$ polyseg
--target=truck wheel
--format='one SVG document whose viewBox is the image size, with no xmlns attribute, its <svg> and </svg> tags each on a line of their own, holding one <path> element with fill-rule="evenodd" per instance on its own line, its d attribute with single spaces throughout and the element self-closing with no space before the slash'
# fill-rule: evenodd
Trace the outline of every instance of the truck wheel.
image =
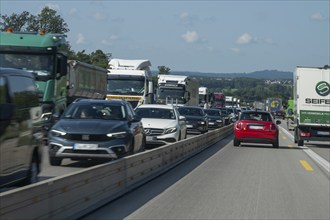
<svg viewBox="0 0 330 220">
<path fill-rule="evenodd" d="M 49 159 L 50 165 L 55 166 L 60 166 L 61 165 L 62 159 L 61 158 L 49 157 Z"/>
<path fill-rule="evenodd" d="M 240 145 L 240 141 L 235 137 L 233 143 L 234 146 L 239 146 Z"/>
</svg>

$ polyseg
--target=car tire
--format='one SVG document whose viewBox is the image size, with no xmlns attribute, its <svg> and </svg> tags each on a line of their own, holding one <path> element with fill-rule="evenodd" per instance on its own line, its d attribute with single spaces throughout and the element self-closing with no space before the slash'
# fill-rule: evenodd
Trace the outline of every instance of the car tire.
<svg viewBox="0 0 330 220">
<path fill-rule="evenodd" d="M 128 146 L 128 150 L 127 155 L 133 155 L 134 153 L 134 141 L 132 140 L 131 139 Z"/>
<path fill-rule="evenodd" d="M 233 141 L 233 145 L 236 146 L 236 147 L 240 145 L 240 141 L 235 137 Z"/>
<path fill-rule="evenodd" d="M 38 174 L 40 169 L 39 165 L 39 161 L 38 157 L 34 154 L 29 168 L 27 177 L 22 181 L 20 185 L 24 186 L 27 185 L 32 184 L 38 182 Z"/>
<path fill-rule="evenodd" d="M 298 139 L 297 144 L 298 142 L 298 146 L 304 146 L 304 140 Z"/>
<path fill-rule="evenodd" d="M 272 144 L 274 148 L 279 148 L 279 138 L 277 137 L 273 142 Z"/>
<path fill-rule="evenodd" d="M 53 157 L 49 157 L 49 159 L 50 165 L 55 166 L 60 166 L 62 161 L 62 159 L 60 158 Z"/>
<path fill-rule="evenodd" d="M 178 140 L 176 141 L 178 141 L 182 140 L 181 136 L 181 132 L 180 130 Z"/>
</svg>

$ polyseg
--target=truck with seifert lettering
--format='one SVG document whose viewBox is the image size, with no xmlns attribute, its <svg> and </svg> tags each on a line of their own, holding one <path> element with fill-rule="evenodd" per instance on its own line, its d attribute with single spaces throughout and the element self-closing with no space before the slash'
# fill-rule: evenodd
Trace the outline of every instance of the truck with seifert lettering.
<svg viewBox="0 0 330 220">
<path fill-rule="evenodd" d="M 164 75 L 160 74 L 162 75 L 158 75 L 157 102 L 157 103 L 162 104 L 172 104 L 180 106 L 198 106 L 199 102 L 199 82 L 194 78 L 189 76 L 175 75 Z"/>
<path fill-rule="evenodd" d="M 107 99 L 123 99 L 131 103 L 132 107 L 134 108 L 142 104 L 152 104 L 154 101 L 153 91 L 154 89 L 152 76 L 150 70 L 151 62 L 148 60 L 137 60 L 115 59 L 111 59 L 109 62 L 108 76 L 107 81 Z"/>
<path fill-rule="evenodd" d="M 300 66 L 296 67 L 294 74 L 294 115 L 295 125 L 294 140 L 299 146 L 303 146 L 305 141 L 329 141 L 330 139 L 330 69 L 328 65 L 321 67 L 304 67 Z"/>
<path fill-rule="evenodd" d="M 66 45 L 66 35 L 62 34 L 48 34 L 43 31 L 33 32 L 15 32 L 8 28 L 7 32 L 0 32 L 0 66 L 3 67 L 21 69 L 33 73 L 35 77 L 36 84 L 39 94 L 39 100 L 42 110 L 42 115 L 45 135 L 54 122 L 52 115 L 55 113 L 61 114 L 67 107 L 67 106 L 77 98 L 82 98 L 105 99 L 107 84 L 107 69 L 95 66 L 74 60 L 68 60 L 64 49 Z"/>
</svg>

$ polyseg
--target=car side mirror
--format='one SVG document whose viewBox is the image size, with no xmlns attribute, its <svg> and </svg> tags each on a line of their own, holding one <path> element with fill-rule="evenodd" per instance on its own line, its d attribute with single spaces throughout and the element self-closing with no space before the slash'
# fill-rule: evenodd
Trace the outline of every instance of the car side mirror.
<svg viewBox="0 0 330 220">
<path fill-rule="evenodd" d="M 138 115 L 134 115 L 132 119 L 131 118 L 131 122 L 137 122 L 141 121 L 142 117 Z"/>
</svg>

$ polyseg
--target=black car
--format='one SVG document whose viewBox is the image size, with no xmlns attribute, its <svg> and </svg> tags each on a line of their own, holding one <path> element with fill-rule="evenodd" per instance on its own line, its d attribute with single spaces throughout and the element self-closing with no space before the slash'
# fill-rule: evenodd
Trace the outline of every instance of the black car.
<svg viewBox="0 0 330 220">
<path fill-rule="evenodd" d="M 219 128 L 224 126 L 225 124 L 224 118 L 223 118 L 221 114 L 221 110 L 219 109 L 214 108 L 210 109 L 204 109 L 204 111 L 207 115 L 208 120 L 209 124 L 208 123 L 209 128 Z"/>
<path fill-rule="evenodd" d="M 49 145 L 49 160 L 51 165 L 59 166 L 63 158 L 70 158 L 74 160 L 93 159 L 115 159 L 120 157 L 138 152 L 143 151 L 145 146 L 145 135 L 141 120 L 141 117 L 137 116 L 129 103 L 122 100 L 100 100 L 82 99 L 72 103 L 50 130 L 48 134 Z"/>
<path fill-rule="evenodd" d="M 39 102 L 39 96 L 33 74 L 23 70 L 8 68 L 0 68 L 0 188 L 11 186 L 32 184 L 38 181 L 38 175 L 41 171 L 42 151 L 42 129 L 43 121 L 41 117 L 42 111 Z"/>
<path fill-rule="evenodd" d="M 284 120 L 285 118 L 285 111 L 281 110 L 277 110 L 279 111 L 276 111 L 272 113 L 274 118 L 279 118 Z"/>
<path fill-rule="evenodd" d="M 187 106 L 181 106 L 178 108 L 180 115 L 182 115 L 186 117 L 187 132 L 196 132 L 203 133 L 208 132 L 208 119 L 205 113 L 203 108 L 199 107 Z"/>
<path fill-rule="evenodd" d="M 227 109 L 228 108 L 219 108 L 217 109 L 221 110 L 221 114 L 224 120 L 224 124 L 227 125 L 229 125 L 231 123 L 229 113 Z"/>
</svg>

